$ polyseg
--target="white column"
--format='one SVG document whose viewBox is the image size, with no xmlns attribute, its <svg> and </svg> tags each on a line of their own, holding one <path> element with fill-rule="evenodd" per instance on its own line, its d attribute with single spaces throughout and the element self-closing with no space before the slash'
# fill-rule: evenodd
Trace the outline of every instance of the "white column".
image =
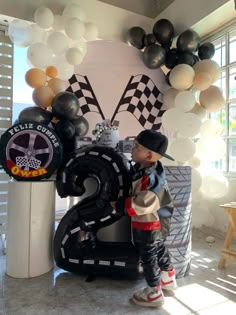
<svg viewBox="0 0 236 315">
<path fill-rule="evenodd" d="M 8 205 L 7 253 L 6 254 L 7 261 L 6 266 L 6 273 L 10 276 L 17 278 L 28 278 L 41 275 L 51 270 L 53 266 L 53 253 L 52 249 L 55 220 L 55 183 L 52 181 L 26 182 L 13 181 L 15 182 L 9 182 Z"/>
</svg>

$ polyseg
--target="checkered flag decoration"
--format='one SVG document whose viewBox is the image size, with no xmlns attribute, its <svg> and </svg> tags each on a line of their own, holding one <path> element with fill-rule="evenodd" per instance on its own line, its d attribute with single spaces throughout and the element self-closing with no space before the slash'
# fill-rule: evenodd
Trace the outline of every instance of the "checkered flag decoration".
<svg viewBox="0 0 236 315">
<path fill-rule="evenodd" d="M 66 91 L 73 93 L 77 96 L 80 106 L 80 115 L 84 115 L 89 112 L 93 112 L 98 113 L 100 114 L 103 120 L 105 120 L 104 114 L 103 113 L 100 107 L 89 81 L 87 77 L 82 75 L 74 74 L 68 81 L 69 85 Z"/>
<path fill-rule="evenodd" d="M 140 74 L 141 75 L 131 76 L 131 77 L 120 100 L 111 120 L 113 121 L 117 113 L 125 111 L 132 113 L 139 122 L 144 128 L 149 129 L 159 130 L 161 126 L 161 117 L 166 110 L 161 110 L 163 104 L 159 100 L 161 93 L 156 86 L 152 80 L 148 76 Z"/>
</svg>

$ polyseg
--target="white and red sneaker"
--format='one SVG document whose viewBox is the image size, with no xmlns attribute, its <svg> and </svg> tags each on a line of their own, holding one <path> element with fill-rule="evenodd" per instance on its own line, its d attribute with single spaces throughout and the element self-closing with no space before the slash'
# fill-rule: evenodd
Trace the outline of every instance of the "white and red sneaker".
<svg viewBox="0 0 236 315">
<path fill-rule="evenodd" d="M 132 298 L 132 300 L 135 304 L 148 307 L 161 307 L 164 303 L 164 297 L 161 288 L 161 286 L 156 286 L 158 287 L 148 287 L 141 289 L 135 293 L 134 294 Z"/>
<path fill-rule="evenodd" d="M 166 271 L 161 271 L 161 288 L 164 290 L 172 291 L 176 289 L 177 289 L 177 285 L 175 275 L 175 269 L 173 268 L 172 270 Z"/>
</svg>

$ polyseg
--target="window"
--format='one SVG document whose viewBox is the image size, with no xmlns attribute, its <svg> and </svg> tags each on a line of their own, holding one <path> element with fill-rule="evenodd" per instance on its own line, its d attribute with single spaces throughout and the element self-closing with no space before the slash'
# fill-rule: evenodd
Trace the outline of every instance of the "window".
<svg viewBox="0 0 236 315">
<path fill-rule="evenodd" d="M 222 136 L 225 140 L 227 153 L 225 157 L 218 161 L 214 162 L 215 167 L 220 170 L 229 174 L 233 172 L 235 177 L 236 173 L 236 31 L 235 20 L 234 22 L 234 26 L 230 26 L 218 32 L 208 40 L 214 44 L 215 48 L 215 54 L 212 60 L 216 61 L 221 68 L 221 75 L 219 80 L 214 84 L 222 89 L 226 102 L 225 106 L 220 111 L 210 114 L 211 119 L 217 120 L 222 126 Z"/>
<path fill-rule="evenodd" d="M 21 111 L 25 108 L 30 106 L 34 106 L 32 99 L 32 96 L 33 88 L 29 87 L 26 82 L 25 79 L 25 75 L 27 71 L 31 68 L 27 63 L 27 49 L 29 48 L 24 48 L 16 46 L 14 46 L 14 56 L 13 73 L 14 73 L 13 80 L 13 108 L 12 123 L 14 123 L 17 119 Z"/>
</svg>

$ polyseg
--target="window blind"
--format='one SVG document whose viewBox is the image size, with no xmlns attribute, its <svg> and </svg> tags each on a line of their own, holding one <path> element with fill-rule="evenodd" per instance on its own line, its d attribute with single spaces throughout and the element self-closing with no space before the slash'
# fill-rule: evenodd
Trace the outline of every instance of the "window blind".
<svg viewBox="0 0 236 315">
<path fill-rule="evenodd" d="M 4 31 L 0 30 L 0 137 L 12 124 L 12 116 L 13 94 L 13 45 L 10 40 L 8 36 L 6 36 Z M 0 235 L 5 236 L 6 232 L 7 216 L 8 188 L 9 176 L 5 173 L 3 169 L 0 169 Z"/>
</svg>

